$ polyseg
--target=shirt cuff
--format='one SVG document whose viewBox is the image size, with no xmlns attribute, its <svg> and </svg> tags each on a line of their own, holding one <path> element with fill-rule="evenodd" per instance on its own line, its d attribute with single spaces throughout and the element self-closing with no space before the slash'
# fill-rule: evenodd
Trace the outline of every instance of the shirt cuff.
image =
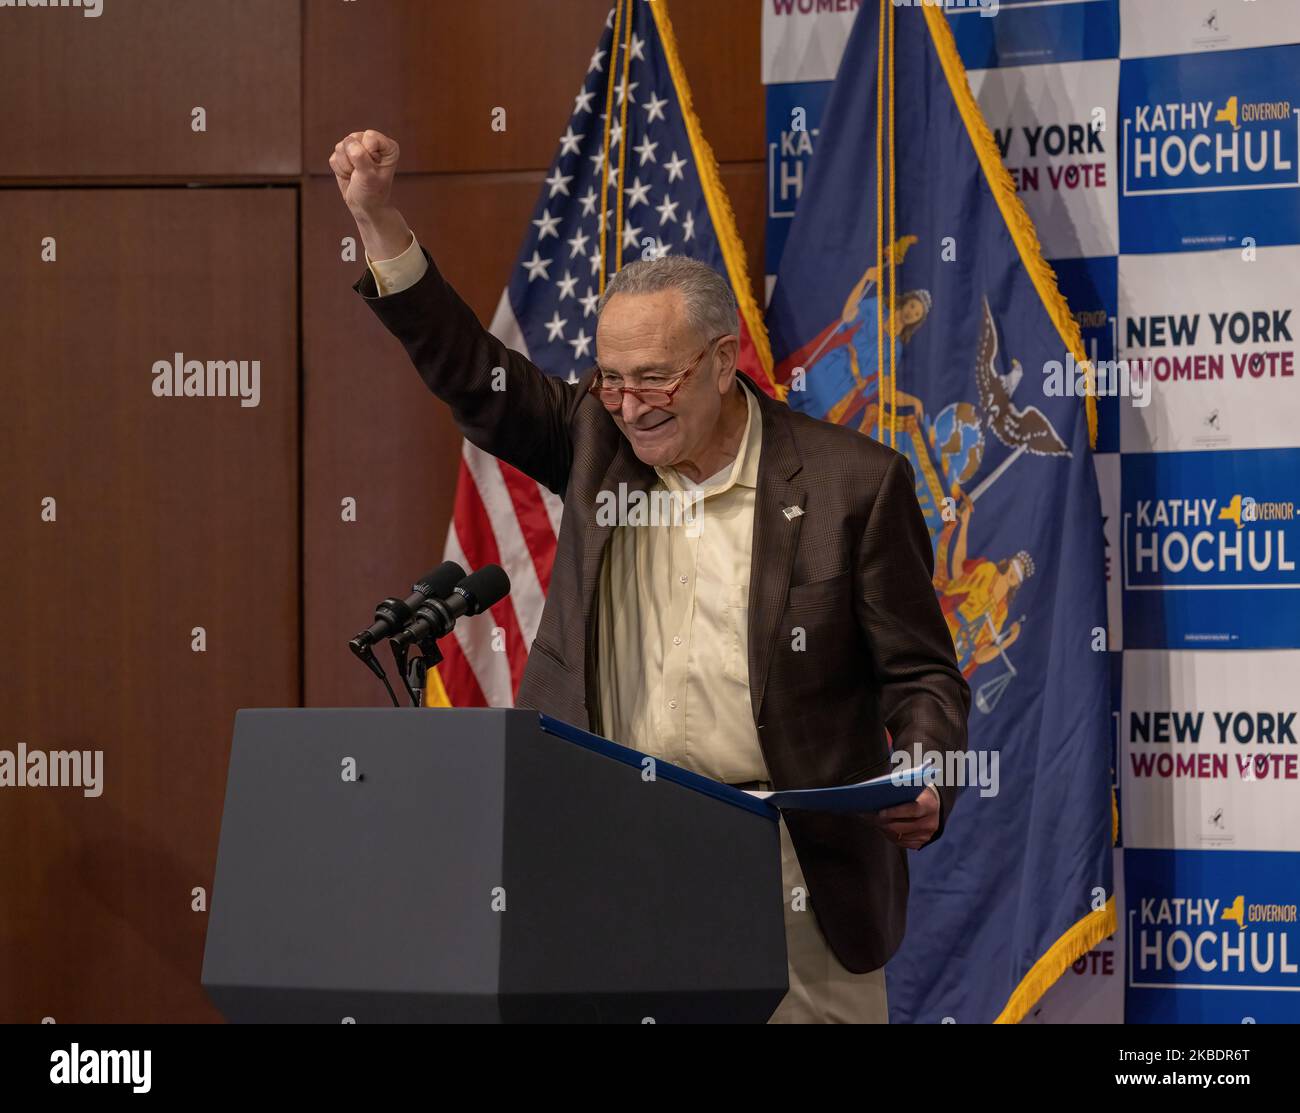
<svg viewBox="0 0 1300 1113">
<path fill-rule="evenodd" d="M 377 291 L 381 297 L 399 293 L 417 284 L 427 271 L 428 263 L 413 233 L 411 243 L 402 254 L 390 260 L 373 260 L 366 253 L 366 262 L 375 280 Z"/>
</svg>

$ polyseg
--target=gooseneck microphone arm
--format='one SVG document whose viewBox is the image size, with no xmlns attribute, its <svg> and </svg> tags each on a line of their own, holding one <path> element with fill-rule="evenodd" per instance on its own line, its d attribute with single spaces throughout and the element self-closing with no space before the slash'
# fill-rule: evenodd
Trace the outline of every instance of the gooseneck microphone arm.
<svg viewBox="0 0 1300 1113">
<path fill-rule="evenodd" d="M 408 659 L 408 647 L 404 645 L 399 646 L 397 639 L 390 639 L 389 643 L 399 676 L 413 707 L 423 707 L 423 697 L 427 682 L 428 671 L 444 661 L 443 655 L 432 638 L 427 638 L 418 642 L 419 656 Z"/>
<path fill-rule="evenodd" d="M 394 707 L 399 707 L 400 703 L 382 666 L 376 658 L 371 646 L 367 644 L 357 644 L 355 639 L 348 644 L 356 657 L 372 672 L 380 679 Z"/>
</svg>

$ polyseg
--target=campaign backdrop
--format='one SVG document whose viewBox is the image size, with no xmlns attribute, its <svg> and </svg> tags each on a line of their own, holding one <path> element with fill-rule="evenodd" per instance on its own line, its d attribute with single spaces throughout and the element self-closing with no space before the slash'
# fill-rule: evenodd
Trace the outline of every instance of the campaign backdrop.
<svg viewBox="0 0 1300 1113">
<path fill-rule="evenodd" d="M 1295 677 L 1300 673 L 1300 388 L 1296 368 L 1300 305 L 1300 4 L 1292 0 L 1004 0 L 996 5 L 950 4 L 947 14 L 971 84 L 1101 377 L 1096 464 L 1104 520 L 1118 834 L 1115 868 L 1119 932 L 1073 965 L 1024 1022 L 1300 1022 L 1300 701 Z M 818 139 L 821 115 L 859 4 L 856 0 L 763 0 L 763 78 L 767 87 L 768 215 L 766 270 L 769 296 Z"/>
</svg>

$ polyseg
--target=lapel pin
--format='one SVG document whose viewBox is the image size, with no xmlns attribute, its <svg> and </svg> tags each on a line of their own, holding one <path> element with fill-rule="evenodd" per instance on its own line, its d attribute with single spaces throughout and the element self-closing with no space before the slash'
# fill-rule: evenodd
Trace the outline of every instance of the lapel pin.
<svg viewBox="0 0 1300 1113">
<path fill-rule="evenodd" d="M 783 513 L 787 520 L 791 521 L 804 514 L 802 506 L 794 505 L 783 508 Z"/>
</svg>

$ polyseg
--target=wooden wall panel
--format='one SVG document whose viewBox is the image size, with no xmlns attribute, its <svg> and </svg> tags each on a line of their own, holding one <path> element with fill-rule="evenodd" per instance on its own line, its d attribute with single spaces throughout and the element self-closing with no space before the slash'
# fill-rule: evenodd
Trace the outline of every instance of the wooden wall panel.
<svg viewBox="0 0 1300 1113">
<path fill-rule="evenodd" d="M 77 789 L 0 787 L 0 1022 L 174 1021 L 216 1018 L 198 986 L 207 916 L 191 910 L 191 888 L 211 888 L 233 716 L 239 706 L 295 706 L 300 693 L 296 189 L 14 190 L 0 193 L 0 236 L 6 327 L 0 431 L 0 625 L 10 633 L 0 643 L 0 750 L 102 750 L 103 795 L 88 799 Z M 261 361 L 260 403 L 243 408 L 235 398 L 155 398 L 153 364 L 179 352 L 188 358 Z M 42 238 L 57 242 L 57 262 L 41 262 Z M 191 630 L 206 628 L 206 653 L 193 653 Z M 41 521 L 42 499 L 57 499 L 57 520 Z"/>
<path fill-rule="evenodd" d="M 683 63 L 704 133 L 721 163 L 765 159 L 765 95 L 761 80 L 761 17 L 763 0 L 668 0 Z"/>
<path fill-rule="evenodd" d="M 305 409 L 304 506 L 306 703 L 315 706 L 386 705 L 383 687 L 347 651 L 347 638 L 368 623 L 375 603 L 389 594 L 406 594 L 415 578 L 441 561 L 456 486 L 461 439 L 446 407 L 428 392 L 403 351 L 351 288 L 365 267 L 341 261 L 342 240 L 357 233 L 332 179 L 315 179 L 305 189 L 303 224 Z M 544 177 L 542 173 L 491 176 L 423 175 L 399 179 L 396 199 L 419 238 L 482 321 L 490 322 Z M 356 523 L 342 521 L 340 499 L 351 496 L 359 503 Z M 394 673 L 384 647 L 385 666 Z"/>
<path fill-rule="evenodd" d="M 304 165 L 307 173 L 328 173 L 327 158 L 341 136 L 370 126 L 400 139 L 406 171 L 435 173 L 548 168 L 611 5 L 609 0 L 393 0 L 386 3 L 342 4 L 329 0 L 307 0 Z M 763 104 L 759 49 L 761 0 L 654 0 L 668 4 L 704 129 L 720 161 L 757 160 L 763 157 Z M 507 109 L 507 131 L 491 130 L 491 112 L 497 105 Z"/>
<path fill-rule="evenodd" d="M 734 163 L 721 165 L 722 183 L 732 204 L 740 237 L 745 249 L 751 288 L 760 309 L 765 305 L 763 272 L 766 224 L 766 165 L 762 163 Z"/>
<path fill-rule="evenodd" d="M 76 8 L 0 9 L 0 178 L 102 176 L 130 178 L 229 175 L 292 175 L 301 172 L 301 0 L 105 0 L 99 18 L 87 18 Z M 191 111 L 198 105 L 207 110 L 207 131 L 198 134 L 191 128 Z"/>
<path fill-rule="evenodd" d="M 190 911 L 191 888 L 211 885 L 233 712 L 239 706 L 381 704 L 383 692 L 345 649 L 375 603 L 442 558 L 461 442 L 445 408 L 428 394 L 401 351 L 350 289 L 362 265 L 341 260 L 341 240 L 354 231 L 327 171 L 327 153 L 345 131 L 375 125 L 398 135 L 406 151 L 397 199 L 443 269 L 485 322 L 492 316 L 610 0 L 108 0 L 98 21 L 73 10 L 0 10 L 0 133 L 22 137 L 0 153 L 0 202 L 0 289 L 7 310 L 0 434 L 0 619 L 13 634 L 0 651 L 0 749 L 103 749 L 106 792 L 92 800 L 72 789 L 0 790 L 0 1021 L 181 1021 L 215 1019 L 198 985 L 206 916 Z M 758 45 L 761 0 L 655 0 L 669 4 L 705 131 L 720 159 L 757 287 L 761 289 L 764 167 Z M 261 359 L 262 404 L 249 410 L 228 399 L 154 399 L 152 363 L 180 351 L 193 358 Z M 208 180 L 219 189 L 62 189 L 83 179 L 94 183 Z M 225 188 L 305 172 L 300 188 Z M 511 112 L 504 136 L 485 127 L 498 102 Z M 189 130 L 193 105 L 209 109 L 207 135 Z M 58 498 L 58 522 L 39 522 L 40 498 Z M 39 262 L 43 236 L 57 237 L 58 263 Z M 190 652 L 190 629 L 207 627 L 207 653 Z M 358 522 L 341 521 L 342 497 L 358 499 Z M 50 627 L 73 644 L 43 653 Z"/>
</svg>

